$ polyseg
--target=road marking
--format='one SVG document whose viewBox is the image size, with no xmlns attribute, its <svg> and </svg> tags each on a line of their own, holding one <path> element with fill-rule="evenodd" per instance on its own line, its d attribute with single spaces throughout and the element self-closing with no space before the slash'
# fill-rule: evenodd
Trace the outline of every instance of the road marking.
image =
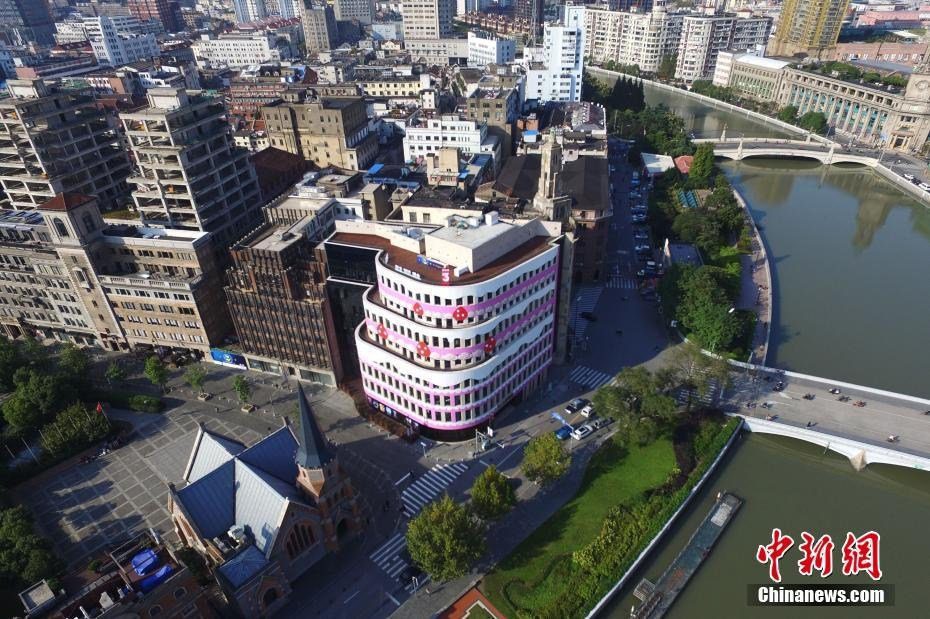
<svg viewBox="0 0 930 619">
<path fill-rule="evenodd" d="M 396 482 L 394 483 L 395 487 L 399 485 L 413 475 L 409 472 L 406 474 Z"/>
<path fill-rule="evenodd" d="M 397 607 L 401 607 L 401 603 L 388 592 L 385 592 L 386 595 Z"/>
<path fill-rule="evenodd" d="M 361 592 L 357 590 L 350 596 L 344 601 L 344 605 L 347 604 Z"/>
</svg>

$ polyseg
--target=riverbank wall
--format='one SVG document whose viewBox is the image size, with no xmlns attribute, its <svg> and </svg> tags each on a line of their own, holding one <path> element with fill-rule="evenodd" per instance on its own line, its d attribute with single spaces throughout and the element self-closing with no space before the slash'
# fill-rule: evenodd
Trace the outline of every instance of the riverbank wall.
<svg viewBox="0 0 930 619">
<path fill-rule="evenodd" d="M 733 113 L 745 116 L 766 124 L 827 145 L 833 144 L 836 148 L 842 148 L 841 144 L 835 141 L 813 133 L 781 120 L 697 93 L 660 82 L 642 78 L 637 78 L 644 83 L 661 90 L 684 95 L 712 108 L 726 110 Z M 930 206 L 930 192 L 925 191 L 887 167 L 877 159 L 869 157 L 870 161 L 866 165 L 875 170 L 878 174 L 904 192 L 918 199 L 926 205 Z M 615 78 L 626 74 L 590 65 L 587 69 L 592 73 Z"/>
<path fill-rule="evenodd" d="M 669 531 L 679 517 L 691 503 L 694 498 L 701 490 L 706 482 L 716 470 L 718 466 L 739 436 L 746 421 L 740 416 L 740 423 L 720 452 L 677 509 L 665 524 L 637 557 L 627 570 L 616 583 L 587 615 L 585 619 L 593 619 L 604 609 L 618 592 L 624 587 L 635 572 L 641 567 L 652 551 Z"/>
<path fill-rule="evenodd" d="M 685 95 L 695 99 L 713 108 L 722 109 L 749 117 L 759 121 L 802 136 L 809 136 L 814 140 L 826 144 L 833 142 L 828 139 L 786 122 L 730 103 L 725 102 L 681 88 L 648 79 L 637 77 L 642 82 L 661 90 Z M 611 77 L 630 76 L 621 72 L 611 71 L 595 66 L 587 66 L 587 70 L 594 74 L 601 74 Z"/>
<path fill-rule="evenodd" d="M 753 241 L 753 253 L 750 260 L 755 265 L 755 247 L 759 248 L 759 259 L 762 267 L 763 291 L 766 297 L 766 301 L 762 308 L 761 314 L 757 315 L 757 323 L 756 328 L 762 330 L 760 341 L 758 345 L 756 343 L 755 334 L 751 345 L 753 354 L 749 358 L 749 364 L 755 358 L 758 364 L 766 365 L 772 328 L 773 306 L 775 299 L 769 252 L 763 236 L 758 228 L 746 201 L 736 188 L 732 188 L 733 195 L 744 211 L 751 227 L 751 233 Z M 751 270 L 748 274 L 744 272 L 741 276 L 748 277 L 755 283 L 755 272 Z M 762 325 L 758 324 L 761 319 Z"/>
</svg>

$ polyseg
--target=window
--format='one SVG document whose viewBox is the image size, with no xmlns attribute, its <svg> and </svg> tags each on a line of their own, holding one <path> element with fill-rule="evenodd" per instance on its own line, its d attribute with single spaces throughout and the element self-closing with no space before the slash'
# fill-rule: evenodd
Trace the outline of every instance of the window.
<svg viewBox="0 0 930 619">
<path fill-rule="evenodd" d="M 53 221 L 57 233 L 62 237 L 68 237 L 70 236 L 66 227 L 63 222 L 59 218 L 55 218 Z"/>
</svg>

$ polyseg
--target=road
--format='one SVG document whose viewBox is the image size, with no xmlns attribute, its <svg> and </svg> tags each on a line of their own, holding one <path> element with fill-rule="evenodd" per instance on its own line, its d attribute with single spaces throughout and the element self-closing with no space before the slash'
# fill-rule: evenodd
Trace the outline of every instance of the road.
<svg viewBox="0 0 930 619">
<path fill-rule="evenodd" d="M 735 376 L 724 407 L 741 414 L 762 418 L 772 414 L 778 422 L 805 428 L 810 422 L 817 431 L 884 447 L 888 447 L 930 458 L 930 415 L 923 414 L 930 406 L 905 401 L 846 388 L 842 388 L 842 395 L 851 397 L 849 402 L 838 401 L 837 396 L 828 392 L 832 386 L 799 379 L 786 379 L 785 390 L 778 392 L 771 390 L 775 383 L 765 381 L 761 376 L 754 378 L 742 372 Z M 899 442 L 891 446 L 885 439 L 890 435 L 900 436 Z M 867 403 L 861 409 L 851 404 L 859 399 Z M 814 400 L 804 400 L 804 394 L 814 394 Z M 748 402 L 756 402 L 757 406 L 751 409 L 744 405 Z M 761 408 L 763 401 L 772 404 L 770 409 Z"/>
</svg>

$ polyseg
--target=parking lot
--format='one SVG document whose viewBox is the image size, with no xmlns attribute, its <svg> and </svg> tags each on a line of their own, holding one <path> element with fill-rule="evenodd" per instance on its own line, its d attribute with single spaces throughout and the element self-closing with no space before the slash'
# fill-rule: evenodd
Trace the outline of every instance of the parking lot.
<svg viewBox="0 0 930 619">
<path fill-rule="evenodd" d="M 259 439 L 259 433 L 228 421 L 205 417 L 198 413 L 179 410 L 169 415 L 140 417 L 148 423 L 139 429 L 137 438 L 125 446 L 87 464 L 75 463 L 57 475 L 45 475 L 16 489 L 17 499 L 32 510 L 43 533 L 50 539 L 57 555 L 70 565 L 77 564 L 96 552 L 123 538 L 127 538 L 150 527 L 170 540 L 176 541 L 168 511 L 168 481 L 178 481 L 183 473 L 199 422 L 204 421 L 209 429 L 249 444 Z"/>
</svg>

